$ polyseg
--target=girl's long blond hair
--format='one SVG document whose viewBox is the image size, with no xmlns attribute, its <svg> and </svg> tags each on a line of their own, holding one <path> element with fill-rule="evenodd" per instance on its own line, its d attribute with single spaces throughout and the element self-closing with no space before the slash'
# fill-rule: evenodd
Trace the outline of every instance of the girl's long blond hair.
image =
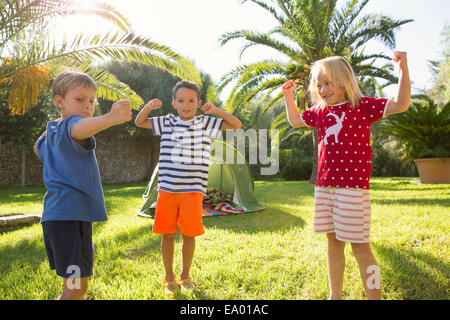
<svg viewBox="0 0 450 320">
<path fill-rule="evenodd" d="M 328 106 L 326 102 L 322 100 L 318 91 L 317 84 L 317 76 L 320 70 L 323 70 L 332 84 L 343 87 L 344 95 L 345 98 L 349 103 L 352 108 L 356 107 L 362 97 L 362 94 L 357 82 L 352 68 L 349 62 L 344 58 L 340 56 L 332 56 L 314 62 L 311 68 L 311 77 L 309 87 L 308 89 L 313 103 L 319 103 L 326 107 Z"/>
</svg>

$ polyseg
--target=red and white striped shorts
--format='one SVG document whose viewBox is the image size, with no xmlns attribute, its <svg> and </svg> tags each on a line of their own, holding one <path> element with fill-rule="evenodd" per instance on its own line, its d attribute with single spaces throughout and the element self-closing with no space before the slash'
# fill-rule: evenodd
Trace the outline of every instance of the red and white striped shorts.
<svg viewBox="0 0 450 320">
<path fill-rule="evenodd" d="M 360 243 L 369 243 L 371 210 L 369 190 L 363 189 L 353 189 L 325 187 L 315 187 L 315 202 L 314 233 L 336 233 L 336 239 L 347 242 Z"/>
</svg>

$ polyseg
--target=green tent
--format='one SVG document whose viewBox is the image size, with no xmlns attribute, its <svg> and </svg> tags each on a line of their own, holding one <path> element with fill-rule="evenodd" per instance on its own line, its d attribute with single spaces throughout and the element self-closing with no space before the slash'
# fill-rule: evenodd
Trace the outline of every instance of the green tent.
<svg viewBox="0 0 450 320">
<path fill-rule="evenodd" d="M 266 209 L 263 205 L 258 202 L 254 195 L 254 182 L 251 170 L 243 155 L 235 149 L 221 140 L 214 140 L 211 146 L 210 167 L 209 165 L 207 194 L 204 198 L 204 216 L 225 215 L 236 213 L 251 212 Z M 138 211 L 138 215 L 148 217 L 154 217 L 157 195 L 158 167 L 156 167 L 143 196 L 144 204 L 142 208 Z"/>
</svg>

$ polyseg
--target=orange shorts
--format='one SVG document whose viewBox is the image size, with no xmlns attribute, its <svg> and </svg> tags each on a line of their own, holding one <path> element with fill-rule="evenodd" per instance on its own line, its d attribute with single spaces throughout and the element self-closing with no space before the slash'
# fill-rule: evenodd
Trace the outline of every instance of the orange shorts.
<svg viewBox="0 0 450 320">
<path fill-rule="evenodd" d="M 180 226 L 180 234 L 192 237 L 202 235 L 204 232 L 202 221 L 202 212 L 203 194 L 198 192 L 184 193 L 173 193 L 159 190 L 158 195 L 155 214 L 155 220 L 153 226 L 153 232 L 160 234 L 171 234 L 178 233 L 178 226 Z"/>
</svg>

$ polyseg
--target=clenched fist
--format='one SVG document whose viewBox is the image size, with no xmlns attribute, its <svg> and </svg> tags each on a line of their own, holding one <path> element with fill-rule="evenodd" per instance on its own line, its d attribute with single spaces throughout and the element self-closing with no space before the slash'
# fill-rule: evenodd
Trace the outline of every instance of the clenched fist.
<svg viewBox="0 0 450 320">
<path fill-rule="evenodd" d="M 400 68 L 407 66 L 407 53 L 402 51 L 394 51 L 393 58 L 394 62 L 398 64 Z"/>
<path fill-rule="evenodd" d="M 123 123 L 131 120 L 132 116 L 131 108 L 130 104 L 131 104 L 129 100 L 121 100 L 116 102 L 112 105 L 111 109 L 108 114 L 111 120 L 114 124 L 115 125 L 121 124 Z"/>
<path fill-rule="evenodd" d="M 211 103 L 212 102 L 207 102 L 200 108 L 204 114 L 213 114 L 213 115 L 217 112 L 218 108 Z"/>
<path fill-rule="evenodd" d="M 294 92 L 297 86 L 295 82 L 292 80 L 287 80 L 282 87 L 282 91 L 285 96 L 288 95 L 293 95 Z"/>
<path fill-rule="evenodd" d="M 157 98 L 155 98 L 151 100 L 143 107 L 145 108 L 149 108 L 151 110 L 158 109 L 162 106 L 162 102 Z"/>
</svg>

